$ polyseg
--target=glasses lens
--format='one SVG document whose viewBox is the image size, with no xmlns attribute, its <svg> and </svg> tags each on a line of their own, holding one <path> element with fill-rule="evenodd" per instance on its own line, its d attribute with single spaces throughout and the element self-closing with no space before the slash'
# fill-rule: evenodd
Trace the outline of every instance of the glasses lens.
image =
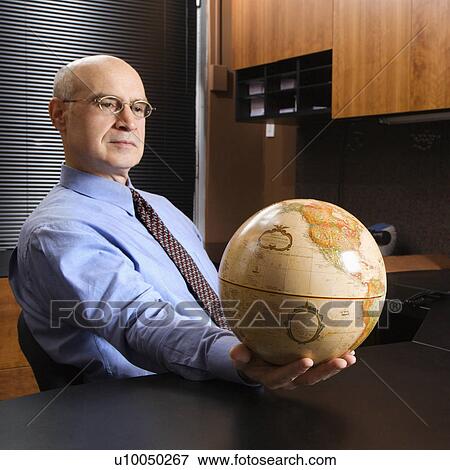
<svg viewBox="0 0 450 470">
<path fill-rule="evenodd" d="M 121 111 L 122 107 L 122 103 L 118 98 L 110 96 L 106 96 L 99 99 L 98 101 L 99 107 L 103 110 L 101 111 L 109 112 L 115 114 Z"/>
<path fill-rule="evenodd" d="M 134 114 L 139 118 L 144 118 L 148 117 L 151 113 L 152 112 L 152 108 L 150 104 L 148 102 L 144 101 L 136 101 L 131 105 L 131 109 Z"/>
</svg>

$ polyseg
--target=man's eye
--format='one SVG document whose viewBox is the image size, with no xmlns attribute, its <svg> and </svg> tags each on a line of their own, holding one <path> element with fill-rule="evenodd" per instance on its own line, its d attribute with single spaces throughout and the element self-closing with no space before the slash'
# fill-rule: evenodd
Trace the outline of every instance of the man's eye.
<svg viewBox="0 0 450 470">
<path fill-rule="evenodd" d="M 109 111 L 114 113 L 118 111 L 120 108 L 120 104 L 117 100 L 110 98 L 112 99 L 104 99 L 100 101 L 101 108 L 106 111 Z"/>
<path fill-rule="evenodd" d="M 134 103 L 132 107 L 132 110 L 134 114 L 140 117 L 144 117 L 148 115 L 149 106 L 147 103 L 143 102 L 137 102 L 139 103 Z"/>
</svg>

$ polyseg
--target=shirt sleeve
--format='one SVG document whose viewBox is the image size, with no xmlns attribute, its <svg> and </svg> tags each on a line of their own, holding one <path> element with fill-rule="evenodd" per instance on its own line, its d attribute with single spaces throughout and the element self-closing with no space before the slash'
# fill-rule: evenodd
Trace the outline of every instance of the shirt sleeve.
<svg viewBox="0 0 450 470">
<path fill-rule="evenodd" d="M 132 261 L 119 249 L 90 227 L 72 222 L 62 226 L 52 225 L 42 226 L 34 230 L 29 239 L 26 257 L 27 281 L 39 297 L 42 305 L 56 305 L 60 302 L 77 302 L 77 308 L 69 315 L 65 314 L 60 318 L 54 308 L 51 309 L 51 322 L 66 321 L 79 328 L 89 329 L 109 342 L 133 364 L 144 369 L 155 372 L 170 371 L 192 380 L 203 380 L 213 378 L 220 378 L 241 383 L 245 383 L 236 371 L 229 356 L 229 350 L 240 341 L 230 332 L 216 327 L 209 319 L 205 320 L 205 312 L 177 312 L 135 268 Z"/>
</svg>

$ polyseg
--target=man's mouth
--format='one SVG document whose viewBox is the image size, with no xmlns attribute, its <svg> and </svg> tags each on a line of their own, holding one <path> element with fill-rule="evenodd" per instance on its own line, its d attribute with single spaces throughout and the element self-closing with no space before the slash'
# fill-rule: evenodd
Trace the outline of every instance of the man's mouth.
<svg viewBox="0 0 450 470">
<path fill-rule="evenodd" d="M 133 141 L 125 140 L 113 140 L 109 142 L 119 146 L 131 146 L 136 147 L 136 145 Z"/>
</svg>

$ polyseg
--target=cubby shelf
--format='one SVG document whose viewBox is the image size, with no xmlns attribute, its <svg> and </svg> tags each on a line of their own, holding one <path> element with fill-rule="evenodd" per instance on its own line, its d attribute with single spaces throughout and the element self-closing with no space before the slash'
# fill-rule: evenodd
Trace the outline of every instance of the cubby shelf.
<svg viewBox="0 0 450 470">
<path fill-rule="evenodd" d="M 281 123 L 294 124 L 301 119 L 317 117 L 323 118 L 331 117 L 331 89 L 332 67 L 332 51 L 329 50 L 268 64 L 238 70 L 236 74 L 236 120 L 247 122 L 261 122 L 269 119 Z"/>
</svg>

